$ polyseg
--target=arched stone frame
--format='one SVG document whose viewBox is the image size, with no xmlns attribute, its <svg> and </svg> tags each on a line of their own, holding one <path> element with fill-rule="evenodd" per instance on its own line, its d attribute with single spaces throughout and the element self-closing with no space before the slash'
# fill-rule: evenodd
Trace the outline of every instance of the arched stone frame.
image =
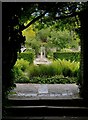
<svg viewBox="0 0 88 120">
<path fill-rule="evenodd" d="M 87 77 L 88 71 L 87 67 L 88 69 L 87 59 L 87 54 L 88 48 L 87 47 L 88 33 L 87 35 L 88 27 L 88 9 L 86 10 L 85 10 L 81 12 L 80 12 L 79 16 L 81 23 L 81 63 L 80 78 L 80 82 L 81 86 L 80 91 L 82 97 L 87 98 L 88 98 L 87 94 L 88 96 L 88 80 L 87 79 L 88 75 Z M 17 58 L 16 59 L 16 54 L 14 51 L 14 55 L 13 53 L 14 57 L 12 57 L 14 61 L 14 64 Z M 9 61 L 10 60 L 6 60 L 5 62 Z M 8 25 L 5 23 L 4 23 L 4 24 Z M 7 42 L 6 40 L 5 42 Z M 5 67 L 6 69 L 6 66 Z M 8 66 L 7 67 L 8 69 Z"/>
<path fill-rule="evenodd" d="M 88 99 L 88 57 L 87 59 L 88 53 L 87 54 L 88 50 L 88 9 L 85 10 L 81 12 L 80 12 L 79 17 L 81 24 L 81 28 L 80 29 L 81 37 L 80 35 L 81 39 L 81 54 L 80 69 L 80 84 L 81 86 L 80 91 L 80 95 L 84 98 Z"/>
</svg>

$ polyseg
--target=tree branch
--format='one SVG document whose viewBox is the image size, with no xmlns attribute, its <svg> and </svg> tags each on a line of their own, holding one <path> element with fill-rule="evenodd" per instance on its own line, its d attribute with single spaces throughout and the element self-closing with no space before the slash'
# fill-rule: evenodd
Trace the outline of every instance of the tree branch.
<svg viewBox="0 0 88 120">
<path fill-rule="evenodd" d="M 63 16 L 53 18 L 56 20 L 63 19 L 71 17 L 75 17 L 75 16 L 80 14 L 80 12 L 75 12 L 71 14 L 66 16 L 65 15 Z"/>
<path fill-rule="evenodd" d="M 46 10 L 44 13 L 37 17 L 33 19 L 30 23 L 25 26 L 22 27 L 21 30 L 22 31 L 27 28 L 32 24 L 44 16 L 47 12 Z"/>
<path fill-rule="evenodd" d="M 33 19 L 30 23 L 25 26 L 24 25 L 20 27 L 21 32 L 22 31 L 27 28 L 32 24 L 44 16 L 46 13 L 51 11 L 52 13 L 52 9 L 47 9 L 44 13 L 37 17 Z M 78 16 L 80 12 L 75 12 L 71 14 L 70 14 L 57 17 L 53 17 L 53 16 L 51 17 L 55 20 L 63 19 L 76 16 L 77 14 Z M 58 4 L 57 2 L 55 9 L 56 10 L 58 8 Z"/>
</svg>

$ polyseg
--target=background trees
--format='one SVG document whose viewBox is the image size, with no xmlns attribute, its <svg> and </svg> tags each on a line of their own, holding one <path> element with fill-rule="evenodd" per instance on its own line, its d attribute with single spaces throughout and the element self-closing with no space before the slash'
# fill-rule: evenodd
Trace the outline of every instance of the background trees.
<svg viewBox="0 0 88 120">
<path fill-rule="evenodd" d="M 73 49 L 74 47 L 74 50 L 78 50 L 79 45 L 80 41 L 79 34 L 74 30 L 77 29 L 78 29 L 80 25 L 81 24 L 76 22 L 78 21 L 73 17 L 70 21 L 70 19 L 64 20 L 55 21 L 52 25 L 46 24 L 44 24 L 40 23 L 42 24 L 37 23 L 39 22 L 35 23 L 29 27 L 22 31 L 23 34 L 26 38 L 26 44 L 25 44 L 27 48 L 27 49 L 29 48 L 31 48 L 35 51 L 36 57 L 39 53 L 40 47 L 43 46 L 46 48 L 46 53 L 50 52 L 52 49 L 52 48 L 57 50 L 55 51 L 60 51 L 64 48 L 68 48 Z M 44 25 L 43 28 L 40 29 L 41 25 Z M 79 19 L 78 20 L 79 22 Z M 69 21 L 71 22 L 68 22 Z"/>
</svg>

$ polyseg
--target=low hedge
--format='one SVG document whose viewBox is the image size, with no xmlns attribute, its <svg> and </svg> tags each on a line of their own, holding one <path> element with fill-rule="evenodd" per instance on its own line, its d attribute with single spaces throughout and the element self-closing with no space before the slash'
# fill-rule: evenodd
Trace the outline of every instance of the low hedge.
<svg viewBox="0 0 88 120">
<path fill-rule="evenodd" d="M 18 83 L 30 83 L 43 84 L 64 84 L 69 83 L 67 84 L 77 83 L 77 77 L 70 77 L 58 76 L 54 76 L 52 77 L 47 77 L 49 78 L 45 77 L 34 77 L 30 79 L 29 79 L 26 77 L 22 77 L 18 80 L 14 82 Z"/>
<path fill-rule="evenodd" d="M 21 58 L 25 60 L 29 61 L 29 63 L 33 63 L 34 57 L 35 56 L 33 52 L 26 51 L 28 52 L 23 52 L 19 54 L 18 55 L 18 59 L 22 59 Z"/>
<path fill-rule="evenodd" d="M 80 61 L 80 52 L 55 52 L 53 55 L 54 61 L 55 59 L 59 59 L 63 60 L 64 59 L 74 61 Z"/>
</svg>

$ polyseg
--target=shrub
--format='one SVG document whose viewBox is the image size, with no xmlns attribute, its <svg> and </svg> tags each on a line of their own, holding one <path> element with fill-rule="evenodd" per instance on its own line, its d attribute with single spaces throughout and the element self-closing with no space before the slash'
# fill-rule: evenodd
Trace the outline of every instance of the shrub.
<svg viewBox="0 0 88 120">
<path fill-rule="evenodd" d="M 17 59 L 17 61 L 15 65 L 13 66 L 15 67 L 19 69 L 19 70 L 26 71 L 29 67 L 29 62 L 21 58 L 22 59 Z"/>
<path fill-rule="evenodd" d="M 72 77 L 73 76 L 77 77 L 77 74 L 79 70 L 79 66 L 80 66 L 79 62 L 74 62 L 76 61 L 71 62 L 69 59 L 68 61 L 64 59 L 62 60 L 59 59 L 58 61 L 61 63 L 62 70 L 62 74 L 66 77 L 67 76 Z"/>
<path fill-rule="evenodd" d="M 75 61 L 71 62 L 70 60 L 68 61 L 64 59 L 62 60 L 58 59 L 60 60 L 53 61 L 51 64 L 47 65 L 32 65 L 34 64 L 30 65 L 29 70 L 29 77 L 37 77 L 46 76 L 44 77 L 48 76 L 47 77 L 58 75 L 64 75 L 66 77 L 67 76 L 71 77 L 70 76 L 72 77 L 73 76 L 77 77 L 77 75 L 79 68 L 79 62 L 73 62 Z"/>
<path fill-rule="evenodd" d="M 73 83 L 77 83 L 77 78 L 75 77 L 65 77 L 61 75 L 57 76 L 54 76 L 46 78 L 48 77 L 35 77 L 31 78 L 29 82 L 32 83 L 37 83 L 42 84 L 40 83 L 45 84 L 62 84 L 69 83 L 69 84 Z"/>
<path fill-rule="evenodd" d="M 15 83 L 29 83 L 29 77 L 23 75 L 19 76 L 16 80 L 15 78 Z"/>
<path fill-rule="evenodd" d="M 60 60 L 57 60 L 53 61 L 51 65 L 52 65 L 55 70 L 56 75 L 61 75 L 62 73 L 62 65 Z"/>
<path fill-rule="evenodd" d="M 79 62 L 74 62 L 76 61 L 71 62 L 70 60 L 68 61 L 64 59 L 62 60 L 59 59 L 52 62 L 51 64 L 47 65 L 38 65 L 30 64 L 29 66 L 29 62 L 23 59 L 18 60 L 20 59 L 18 59 L 15 65 L 13 70 L 15 75 L 15 82 L 22 83 L 29 83 L 29 82 L 33 83 L 31 82 L 36 83 L 49 83 L 47 84 L 52 83 L 70 83 L 76 81 L 77 76 L 78 78 L 79 66 Z M 59 79 L 60 76 L 64 76 L 62 77 Z M 72 78 L 72 82 L 71 79 L 68 78 Z"/>
<path fill-rule="evenodd" d="M 57 74 L 59 73 L 57 71 L 53 64 L 49 65 L 41 65 L 35 66 L 37 65 L 31 65 L 29 68 L 29 77 L 33 77 L 34 76 L 38 77 L 47 76 L 47 77 L 56 75 Z"/>
<path fill-rule="evenodd" d="M 28 69 L 29 67 L 29 62 L 21 58 L 20 60 L 19 58 L 13 68 L 14 76 L 14 81 L 16 82 L 23 81 L 25 81 L 23 82 L 28 81 L 29 78 L 26 77 L 29 71 Z"/>
<path fill-rule="evenodd" d="M 80 61 L 80 53 L 78 52 L 55 52 L 53 55 L 54 60 L 55 59 L 59 59 L 63 60 L 64 59 L 74 61 Z"/>
<path fill-rule="evenodd" d="M 28 52 L 23 52 L 18 55 L 18 59 L 22 59 L 21 58 L 29 62 L 29 63 L 33 63 L 34 57 L 34 52 L 32 52 L 26 51 Z"/>
</svg>

